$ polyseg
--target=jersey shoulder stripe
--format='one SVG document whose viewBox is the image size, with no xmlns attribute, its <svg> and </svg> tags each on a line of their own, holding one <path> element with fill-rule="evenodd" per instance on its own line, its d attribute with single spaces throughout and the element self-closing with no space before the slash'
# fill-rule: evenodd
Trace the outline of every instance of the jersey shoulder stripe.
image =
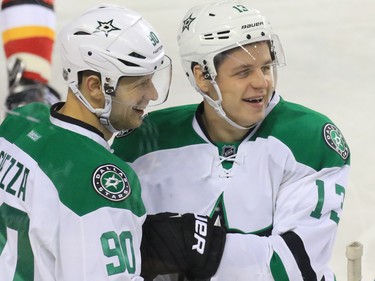
<svg viewBox="0 0 375 281">
<path fill-rule="evenodd" d="M 303 106 L 280 99 L 280 101 L 264 120 L 257 131 L 250 140 L 254 140 L 257 138 L 266 138 L 273 137 L 279 140 L 289 148 L 297 161 L 310 167 L 316 170 L 332 167 L 339 167 L 350 164 L 350 153 L 349 148 L 341 132 L 327 116 L 310 109 Z"/>
<path fill-rule="evenodd" d="M 207 143 L 193 129 L 192 124 L 198 104 L 194 104 L 190 105 L 186 105 L 173 107 L 150 112 L 147 117 L 143 120 L 143 125 L 126 135 L 120 135 L 115 138 L 112 145 L 115 154 L 129 162 L 132 162 L 139 157 L 148 153 L 159 150 L 177 148 L 196 144 Z"/>
</svg>

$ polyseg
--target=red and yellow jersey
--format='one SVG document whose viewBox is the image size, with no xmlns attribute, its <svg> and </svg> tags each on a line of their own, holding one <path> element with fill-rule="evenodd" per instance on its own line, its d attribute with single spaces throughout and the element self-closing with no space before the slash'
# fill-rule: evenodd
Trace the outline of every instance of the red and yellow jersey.
<svg viewBox="0 0 375 281">
<path fill-rule="evenodd" d="M 22 77 L 38 81 L 45 84 L 50 80 L 53 45 L 55 40 L 55 31 L 56 17 L 53 5 L 53 0 L 37 0 L 31 1 L 9 0 L 3 0 L 1 8 L 0 25 L 4 49 L 6 58 L 10 60 L 15 57 L 20 58 L 25 63 L 26 69 Z"/>
</svg>

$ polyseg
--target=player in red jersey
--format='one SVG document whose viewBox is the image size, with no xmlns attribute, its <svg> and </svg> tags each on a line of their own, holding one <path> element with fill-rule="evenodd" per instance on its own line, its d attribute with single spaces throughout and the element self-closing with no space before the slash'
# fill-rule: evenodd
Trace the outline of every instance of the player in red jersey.
<svg viewBox="0 0 375 281">
<path fill-rule="evenodd" d="M 26 1 L 14 0 L 2 0 L 1 9 L 0 25 L 8 73 L 9 87 L 8 95 L 5 102 L 7 109 L 11 110 L 15 108 L 31 102 L 40 102 L 51 105 L 60 100 L 60 95 L 52 88 L 47 84 L 50 82 L 51 74 L 52 52 L 55 39 L 55 30 L 56 16 L 54 10 L 54 0 L 30 0 Z"/>
</svg>

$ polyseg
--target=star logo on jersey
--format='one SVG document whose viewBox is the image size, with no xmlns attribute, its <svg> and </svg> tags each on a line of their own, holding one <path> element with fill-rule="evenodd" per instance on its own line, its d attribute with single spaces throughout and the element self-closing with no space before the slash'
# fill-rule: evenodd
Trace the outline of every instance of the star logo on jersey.
<svg viewBox="0 0 375 281">
<path fill-rule="evenodd" d="M 132 131 L 133 133 L 135 129 L 126 129 L 128 130 L 123 130 L 118 133 L 117 134 L 115 137 L 116 138 L 120 138 L 125 137 L 132 133 Z"/>
<path fill-rule="evenodd" d="M 121 30 L 121 29 L 114 26 L 113 23 L 113 18 L 111 21 L 105 22 L 97 21 L 99 25 L 94 32 L 94 33 L 99 32 L 104 32 L 106 36 L 107 38 L 110 31 L 111 32 L 117 30 Z"/>
<path fill-rule="evenodd" d="M 111 201 L 121 201 L 126 199 L 130 195 L 131 191 L 129 183 L 127 178 L 124 172 L 119 168 L 114 165 L 110 164 L 106 164 L 99 167 L 94 171 L 92 182 L 93 182 L 93 186 L 96 192 L 107 199 Z"/>
<path fill-rule="evenodd" d="M 191 23 L 197 18 L 193 18 L 192 15 L 192 13 L 188 18 L 183 21 L 182 33 L 183 32 L 186 30 L 189 30 Z"/>
<path fill-rule="evenodd" d="M 332 124 L 326 124 L 323 129 L 323 132 L 324 138 L 329 147 L 336 151 L 345 161 L 348 158 L 349 154 L 349 148 L 342 134 L 338 128 Z"/>
</svg>

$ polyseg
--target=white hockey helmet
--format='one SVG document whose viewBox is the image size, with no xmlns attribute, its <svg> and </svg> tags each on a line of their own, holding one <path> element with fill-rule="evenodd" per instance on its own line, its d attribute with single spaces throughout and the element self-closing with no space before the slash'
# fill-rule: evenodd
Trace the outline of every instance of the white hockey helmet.
<svg viewBox="0 0 375 281">
<path fill-rule="evenodd" d="M 257 10 L 251 7 L 248 0 L 225 0 L 209 4 L 198 5 L 189 10 L 184 17 L 178 32 L 178 38 L 179 51 L 183 68 L 191 84 L 196 88 L 195 80 L 192 71 L 192 62 L 195 62 L 202 66 L 207 73 L 214 79 L 217 74 L 214 63 L 215 56 L 225 51 L 260 41 L 270 41 L 270 49 L 274 64 L 278 66 L 285 65 L 285 60 L 283 51 L 277 35 L 273 31 L 269 21 Z"/>
<path fill-rule="evenodd" d="M 171 60 L 165 55 L 163 45 L 160 41 L 156 31 L 141 15 L 134 11 L 123 7 L 111 4 L 100 4 L 91 8 L 75 19 L 59 32 L 57 43 L 60 48 L 64 80 L 77 96 L 89 110 L 97 115 L 102 123 L 113 132 L 117 131 L 110 125 L 109 118 L 111 107 L 111 98 L 114 94 L 119 78 L 125 76 L 140 76 L 154 74 L 160 70 L 166 71 L 164 85 L 160 87 L 165 93 L 158 92 L 159 100 L 165 101 L 169 91 L 171 76 Z M 93 109 L 78 89 L 78 72 L 90 70 L 100 73 L 102 86 L 106 101 L 105 107 L 101 109 Z"/>
</svg>

